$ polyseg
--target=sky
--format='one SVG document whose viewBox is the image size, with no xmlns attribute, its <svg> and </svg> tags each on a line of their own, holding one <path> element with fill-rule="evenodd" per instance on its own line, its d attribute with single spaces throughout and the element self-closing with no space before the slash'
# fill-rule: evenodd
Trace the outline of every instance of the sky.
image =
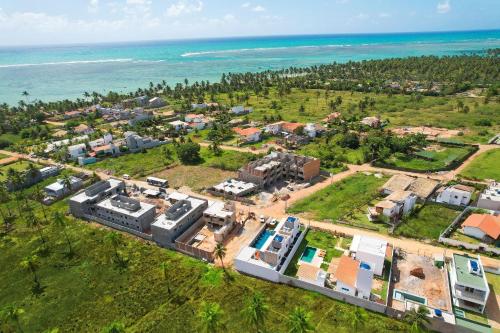
<svg viewBox="0 0 500 333">
<path fill-rule="evenodd" d="M 214 0 L 0 0 L 0 46 L 109 42 L 240 36 L 357 33 L 436 31 L 500 29 L 500 0 L 494 0 Z"/>
</svg>

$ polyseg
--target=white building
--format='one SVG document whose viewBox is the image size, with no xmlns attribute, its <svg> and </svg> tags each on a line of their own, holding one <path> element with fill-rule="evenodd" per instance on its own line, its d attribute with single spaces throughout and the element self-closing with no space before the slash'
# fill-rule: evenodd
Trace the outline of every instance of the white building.
<svg viewBox="0 0 500 333">
<path fill-rule="evenodd" d="M 124 191 L 125 187 L 125 182 L 112 178 L 105 181 L 100 181 L 90 186 L 84 190 L 70 198 L 69 203 L 70 213 L 76 217 L 82 217 L 80 218 L 90 217 L 95 210 L 94 205 L 106 198 Z"/>
<path fill-rule="evenodd" d="M 472 194 L 475 192 L 473 187 L 457 184 L 443 188 L 438 190 L 438 194 L 436 198 L 436 202 L 459 206 L 467 206 L 471 199 Z"/>
<path fill-rule="evenodd" d="M 366 236 L 355 235 L 351 244 L 350 249 L 351 255 L 357 260 L 368 265 L 369 269 L 373 271 L 375 275 L 382 276 L 384 267 L 384 264 L 387 253 L 388 248 L 391 249 L 387 242 L 383 240 Z"/>
<path fill-rule="evenodd" d="M 204 211 L 208 206 L 207 201 L 202 199 L 192 197 L 182 194 L 177 195 L 172 195 L 168 198 L 174 203 L 162 214 L 158 216 L 151 226 L 151 230 L 154 241 L 161 246 L 166 247 L 174 247 L 175 241 L 176 239 L 198 220 L 202 217 Z"/>
<path fill-rule="evenodd" d="M 239 181 L 239 180 L 230 179 L 214 186 L 213 186 L 211 190 L 219 193 L 222 195 L 228 194 L 229 195 L 240 196 L 244 196 L 253 193 L 258 187 L 256 184 L 248 182 Z"/>
<path fill-rule="evenodd" d="M 149 107 L 156 108 L 162 107 L 166 105 L 166 104 L 162 99 L 158 97 L 154 97 L 154 98 L 149 99 L 148 103 Z"/>
<path fill-rule="evenodd" d="M 480 240 L 486 243 L 494 243 L 500 239 L 500 216 L 496 216 L 489 214 L 471 214 L 461 225 L 463 233 L 469 236 Z"/>
<path fill-rule="evenodd" d="M 322 287 L 324 287 L 327 273 L 319 267 L 303 262 L 299 266 L 297 273 L 297 278 L 300 280 Z"/>
<path fill-rule="evenodd" d="M 241 128 L 237 127 L 232 130 L 237 134 L 240 141 L 248 143 L 253 142 L 259 142 L 261 139 L 261 135 L 262 131 L 259 129 L 254 127 L 246 128 Z"/>
<path fill-rule="evenodd" d="M 156 147 L 164 143 L 165 142 L 149 137 L 140 137 L 137 133 L 130 131 L 124 133 L 126 144 L 130 151 L 133 152 L 139 151 Z"/>
<path fill-rule="evenodd" d="M 68 150 L 69 158 L 75 160 L 79 157 L 81 156 L 85 156 L 85 155 L 87 152 L 86 145 L 83 143 L 74 145 L 68 147 Z"/>
<path fill-rule="evenodd" d="M 210 203 L 209 207 L 203 212 L 203 219 L 208 228 L 213 231 L 214 235 L 214 240 L 219 243 L 223 242 L 227 235 L 232 231 L 236 221 L 236 215 L 234 203 L 226 202 L 216 201 L 211 203 Z"/>
<path fill-rule="evenodd" d="M 374 273 L 369 265 L 361 262 L 348 256 L 342 256 L 339 262 L 336 270 L 334 279 L 336 280 L 335 290 L 353 296 L 369 300 L 371 293 Z"/>
<path fill-rule="evenodd" d="M 175 131 L 178 131 L 182 129 L 186 129 L 188 127 L 188 123 L 185 122 L 180 120 L 176 120 L 176 121 L 169 122 L 169 125 L 173 127 Z"/>
<path fill-rule="evenodd" d="M 409 213 L 415 206 L 417 200 L 417 196 L 413 192 L 409 191 L 395 191 L 383 200 L 379 202 L 373 207 L 369 207 L 368 212 L 368 216 L 370 220 L 377 220 L 380 216 L 384 216 L 388 218 L 391 223 L 395 223 L 399 221 L 401 217 Z"/>
<path fill-rule="evenodd" d="M 305 127 L 304 128 L 304 133 L 311 138 L 315 138 L 317 134 L 316 124 L 312 123 L 307 123 Z"/>
<path fill-rule="evenodd" d="M 490 291 L 486 277 L 480 257 L 472 257 L 468 255 L 453 254 L 451 267 L 449 273 L 453 304 L 458 307 L 477 312 L 483 313 L 489 296 Z"/>
<path fill-rule="evenodd" d="M 149 232 L 151 223 L 153 222 L 156 214 L 156 206 L 151 204 L 143 202 L 118 194 L 110 198 L 104 200 L 95 205 L 95 209 L 92 215 L 98 218 L 124 227 L 142 232 Z"/>
<path fill-rule="evenodd" d="M 238 115 L 250 113 L 253 111 L 253 108 L 246 108 L 243 106 L 235 106 L 230 109 L 231 114 L 232 113 Z"/>
<path fill-rule="evenodd" d="M 44 190 L 49 197 L 59 198 L 73 191 L 79 190 L 83 185 L 83 181 L 76 177 L 71 176 L 69 179 L 71 188 L 69 188 L 63 179 L 59 179 L 55 182 L 45 187 Z"/>
<path fill-rule="evenodd" d="M 477 203 L 477 207 L 496 211 L 500 211 L 500 183 L 494 182 L 482 193 L 480 195 Z"/>
<path fill-rule="evenodd" d="M 281 220 L 273 232 L 266 230 L 261 233 L 257 238 L 261 238 L 257 249 L 255 244 L 242 248 L 240 252 L 234 261 L 234 265 L 237 270 L 243 273 L 269 280 L 275 282 L 279 282 L 282 268 L 285 262 L 293 257 L 298 247 L 300 237 L 298 237 L 300 230 L 300 223 L 298 218 L 290 216 L 288 218 Z"/>
</svg>

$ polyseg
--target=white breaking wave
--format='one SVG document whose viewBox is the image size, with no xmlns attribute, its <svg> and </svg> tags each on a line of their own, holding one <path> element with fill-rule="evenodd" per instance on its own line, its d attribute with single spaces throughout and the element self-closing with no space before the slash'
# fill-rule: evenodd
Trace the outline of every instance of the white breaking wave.
<svg viewBox="0 0 500 333">
<path fill-rule="evenodd" d="M 301 46 L 279 47 L 257 48 L 244 48 L 240 49 L 220 50 L 203 51 L 195 52 L 188 52 L 181 55 L 181 57 L 192 57 L 205 55 L 228 54 L 233 54 L 249 52 L 260 52 L 291 49 L 321 48 L 335 48 L 350 47 L 350 44 L 332 44 L 330 45 L 311 45 Z"/>
<path fill-rule="evenodd" d="M 35 63 L 13 64 L 0 65 L 0 68 L 23 67 L 40 66 L 62 65 L 79 64 L 81 64 L 102 63 L 117 62 L 130 62 L 134 60 L 129 58 L 124 58 L 122 59 L 109 59 L 93 60 L 71 61 L 57 62 Z"/>
</svg>

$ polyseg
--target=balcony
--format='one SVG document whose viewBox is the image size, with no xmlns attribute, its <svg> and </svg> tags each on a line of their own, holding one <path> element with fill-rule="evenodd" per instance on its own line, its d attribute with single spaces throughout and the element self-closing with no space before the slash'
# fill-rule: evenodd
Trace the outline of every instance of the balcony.
<svg viewBox="0 0 500 333">
<path fill-rule="evenodd" d="M 484 304 L 486 301 L 484 292 L 470 292 L 460 289 L 455 289 L 455 294 L 457 298 L 469 301 L 471 302 Z"/>
</svg>

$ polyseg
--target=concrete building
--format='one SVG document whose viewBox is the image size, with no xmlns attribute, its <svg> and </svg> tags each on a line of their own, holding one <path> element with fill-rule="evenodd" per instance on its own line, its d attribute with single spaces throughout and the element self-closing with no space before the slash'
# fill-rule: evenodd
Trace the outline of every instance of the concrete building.
<svg viewBox="0 0 500 333">
<path fill-rule="evenodd" d="M 174 204 L 169 208 L 164 213 L 157 217 L 155 221 L 151 225 L 151 230 L 154 241 L 163 247 L 174 247 L 176 239 L 198 220 L 202 217 L 204 211 L 208 206 L 208 202 L 202 199 L 191 197 L 186 195 L 180 194 L 179 198 L 175 196 L 170 196 L 170 199 Z"/>
<path fill-rule="evenodd" d="M 118 194 L 115 195 L 100 202 L 95 205 L 95 209 L 92 215 L 98 218 L 124 227 L 142 232 L 149 232 L 151 224 L 154 221 L 156 213 L 156 206 L 151 204 L 146 203 Z"/>
<path fill-rule="evenodd" d="M 206 225 L 214 234 L 214 238 L 216 242 L 220 243 L 224 241 L 229 233 L 233 230 L 236 222 L 236 216 L 235 207 L 234 203 L 217 201 L 210 204 L 208 208 L 203 213 L 203 219 Z"/>
<path fill-rule="evenodd" d="M 452 261 L 449 274 L 451 287 L 453 304 L 458 307 L 477 312 L 483 313 L 489 296 L 490 291 L 486 277 L 480 257 L 472 257 L 468 255 L 453 254 Z"/>
<path fill-rule="evenodd" d="M 55 166 L 49 166 L 39 169 L 39 170 L 41 178 L 44 179 L 57 175 L 58 175 L 61 169 Z"/>
<path fill-rule="evenodd" d="M 239 253 L 234 261 L 234 265 L 237 270 L 243 273 L 269 280 L 275 282 L 279 282 L 281 273 L 285 266 L 285 263 L 293 257 L 299 246 L 302 233 L 300 231 L 300 223 L 298 218 L 290 216 L 281 220 L 273 232 L 266 230 L 259 234 L 251 246 L 244 247 Z"/>
<path fill-rule="evenodd" d="M 320 160 L 315 158 L 279 152 L 274 152 L 261 159 L 249 163 L 239 170 L 239 179 L 246 182 L 252 182 L 262 188 L 270 185 L 280 180 L 285 179 L 300 182 L 306 182 L 310 181 L 320 173 Z"/>
<path fill-rule="evenodd" d="M 94 133 L 94 129 L 85 124 L 79 124 L 79 125 L 73 128 L 73 132 L 77 134 L 85 135 L 89 135 L 93 133 Z"/>
<path fill-rule="evenodd" d="M 157 108 L 165 106 L 166 104 L 163 99 L 162 99 L 158 97 L 154 97 L 154 98 L 149 99 L 148 104 L 149 107 L 153 108 Z"/>
<path fill-rule="evenodd" d="M 401 218 L 403 216 L 409 213 L 415 206 L 417 200 L 417 196 L 413 192 L 409 191 L 397 191 L 392 193 L 387 197 L 383 200 L 379 202 L 373 207 L 368 207 L 368 218 L 372 221 L 376 220 L 383 216 L 387 218 L 391 223 L 397 223 Z"/>
<path fill-rule="evenodd" d="M 253 110 L 253 108 L 249 107 L 239 106 L 235 106 L 230 109 L 231 114 L 232 113 L 238 115 L 247 114 L 252 112 Z"/>
<path fill-rule="evenodd" d="M 394 192 L 399 191 L 410 191 L 416 194 L 419 199 L 423 201 L 427 200 L 437 187 L 440 183 L 438 181 L 431 179 L 419 177 L 412 177 L 402 174 L 398 174 L 391 177 L 382 187 L 382 194 L 388 195 Z"/>
<path fill-rule="evenodd" d="M 83 187 L 83 181 L 79 178 L 71 176 L 69 179 L 71 188 L 69 188 L 63 179 L 59 179 L 55 182 L 45 187 L 44 190 L 47 196 L 55 198 L 60 198 L 74 191 L 76 191 Z"/>
<path fill-rule="evenodd" d="M 170 124 L 168 125 L 172 126 L 175 131 L 177 131 L 188 128 L 188 123 L 185 122 L 180 120 L 176 120 L 168 123 Z"/>
<path fill-rule="evenodd" d="M 365 117 L 359 122 L 362 124 L 373 128 L 377 128 L 380 127 L 381 123 L 380 119 L 377 117 Z"/>
<path fill-rule="evenodd" d="M 437 192 L 436 202 L 442 203 L 459 206 L 467 206 L 471 199 L 471 197 L 475 190 L 473 187 L 458 184 L 442 188 L 440 188 Z"/>
<path fill-rule="evenodd" d="M 87 154 L 87 149 L 85 144 L 84 143 L 80 143 L 80 144 L 73 145 L 68 147 L 68 154 L 70 159 L 75 160 L 79 158 L 77 157 L 85 156 L 86 152 Z"/>
<path fill-rule="evenodd" d="M 165 142 L 149 137 L 140 137 L 137 133 L 130 131 L 124 133 L 126 144 L 130 151 L 131 152 L 135 152 L 156 147 L 164 143 Z"/>
<path fill-rule="evenodd" d="M 91 216 L 95 211 L 95 205 L 99 202 L 113 195 L 124 192 L 125 186 L 125 182 L 115 179 L 110 179 L 106 181 L 100 181 L 90 186 L 86 189 L 70 198 L 69 203 L 70 213 L 76 217 L 85 218 Z"/>
<path fill-rule="evenodd" d="M 319 267 L 303 262 L 299 267 L 297 271 L 297 279 L 322 287 L 324 287 L 327 273 Z"/>
<path fill-rule="evenodd" d="M 494 181 L 484 192 L 480 194 L 477 204 L 477 207 L 496 211 L 500 211 L 500 183 Z"/>
<path fill-rule="evenodd" d="M 375 275 L 382 276 L 384 267 L 385 258 L 390 255 L 388 252 L 392 251 L 392 247 L 384 240 L 379 239 L 366 236 L 354 235 L 350 248 L 351 256 L 357 260 L 370 266 L 370 270 L 372 270 Z"/>
<path fill-rule="evenodd" d="M 223 182 L 212 187 L 211 190 L 220 194 L 221 195 L 230 195 L 240 197 L 245 196 L 252 193 L 256 191 L 258 187 L 253 183 L 246 182 L 230 179 Z"/>
<path fill-rule="evenodd" d="M 369 265 L 353 258 L 343 255 L 340 260 L 334 276 L 334 281 L 336 281 L 335 290 L 346 294 L 368 300 L 370 300 L 374 272 L 371 270 Z"/>
<path fill-rule="evenodd" d="M 145 121 L 153 118 L 153 112 L 151 111 L 145 111 L 143 108 L 139 107 L 132 110 L 130 118 L 128 122 L 130 126 L 134 126 L 139 122 Z"/>
<path fill-rule="evenodd" d="M 496 216 L 489 214 L 472 214 L 462 223 L 461 227 L 464 234 L 482 241 L 489 244 L 497 242 L 500 238 L 500 216 Z"/>
</svg>

